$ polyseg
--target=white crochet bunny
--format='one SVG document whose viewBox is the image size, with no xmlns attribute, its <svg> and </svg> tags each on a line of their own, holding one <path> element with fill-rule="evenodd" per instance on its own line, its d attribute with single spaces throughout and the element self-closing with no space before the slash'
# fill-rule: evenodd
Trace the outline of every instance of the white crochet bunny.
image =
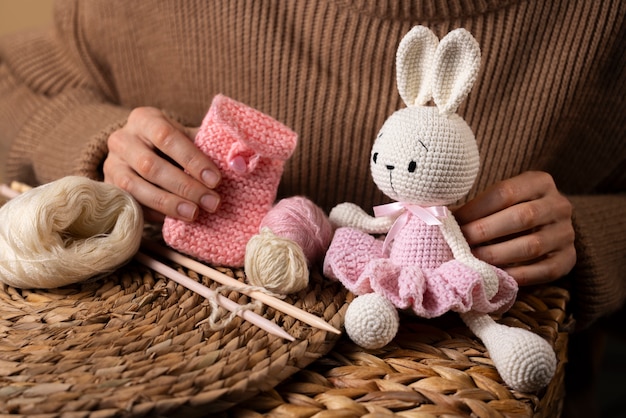
<svg viewBox="0 0 626 418">
<path fill-rule="evenodd" d="M 324 262 L 324 270 L 327 275 L 339 280 L 357 296 L 346 312 L 345 327 L 351 339 L 365 348 L 380 348 L 394 338 L 398 328 L 397 309 L 408 309 L 425 318 L 435 317 L 451 310 L 459 313 L 466 324 L 483 341 L 504 381 L 515 390 L 534 391 L 548 385 L 556 368 L 556 354 L 544 339 L 529 331 L 496 323 L 488 314 L 508 310 L 517 296 L 517 284 L 507 273 L 474 257 L 455 219 L 446 206 L 456 202 L 467 194 L 475 180 L 479 166 L 478 147 L 470 127 L 455 111 L 470 92 L 480 67 L 480 49 L 474 38 L 464 29 L 454 30 L 440 40 L 426 27 L 416 26 L 402 40 L 397 51 L 396 64 L 398 90 L 407 107 L 397 111 L 386 120 L 373 145 L 371 156 L 371 172 L 377 187 L 396 202 L 374 208 L 374 218 L 352 203 L 341 203 L 330 212 L 330 219 L 338 227 Z M 384 240 L 376 238 L 373 234 L 385 234 Z M 436 106 L 427 106 L 431 99 Z"/>
</svg>

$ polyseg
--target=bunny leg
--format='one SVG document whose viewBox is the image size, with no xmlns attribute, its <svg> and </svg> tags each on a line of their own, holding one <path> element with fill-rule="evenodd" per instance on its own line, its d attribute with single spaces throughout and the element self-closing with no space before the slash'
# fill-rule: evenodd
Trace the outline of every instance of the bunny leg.
<svg viewBox="0 0 626 418">
<path fill-rule="evenodd" d="M 460 315 L 466 324 L 483 342 L 488 350 L 496 368 L 504 381 L 513 389 L 524 392 L 534 392 L 548 385 L 554 375 L 556 367 L 556 356 L 551 346 L 541 337 L 529 331 L 519 328 L 509 327 L 495 322 L 489 315 L 472 311 Z"/>
<path fill-rule="evenodd" d="M 397 310 L 391 302 L 383 296 L 377 293 L 369 293 L 358 297 L 353 300 L 346 311 L 344 326 L 347 334 L 353 342 L 362 347 L 368 349 L 375 349 L 383 347 L 391 341 L 397 333 L 399 326 L 399 316 Z"/>
</svg>

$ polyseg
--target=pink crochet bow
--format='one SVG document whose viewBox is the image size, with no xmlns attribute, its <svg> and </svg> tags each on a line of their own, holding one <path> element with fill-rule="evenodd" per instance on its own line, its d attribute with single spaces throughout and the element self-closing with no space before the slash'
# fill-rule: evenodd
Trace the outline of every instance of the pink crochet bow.
<svg viewBox="0 0 626 418">
<path fill-rule="evenodd" d="M 376 206 L 373 209 L 376 217 L 386 216 L 391 217 L 398 216 L 394 223 L 387 234 L 383 246 L 383 252 L 387 252 L 388 247 L 408 221 L 410 214 L 415 215 L 428 225 L 442 225 L 440 218 L 447 218 L 447 208 L 444 206 L 421 206 L 416 204 L 401 202 L 392 202 L 394 203 Z"/>
</svg>

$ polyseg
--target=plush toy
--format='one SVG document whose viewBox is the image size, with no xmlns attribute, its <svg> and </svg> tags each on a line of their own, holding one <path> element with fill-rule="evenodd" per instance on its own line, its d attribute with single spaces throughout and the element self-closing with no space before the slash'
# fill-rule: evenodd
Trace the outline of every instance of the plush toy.
<svg viewBox="0 0 626 418">
<path fill-rule="evenodd" d="M 365 348 L 380 348 L 394 338 L 398 328 L 398 309 L 407 309 L 422 317 L 433 318 L 450 311 L 458 312 L 466 324 L 484 343 L 500 375 L 509 386 L 519 391 L 535 391 L 547 385 L 553 377 L 556 365 L 556 354 L 544 339 L 529 331 L 497 324 L 488 314 L 508 310 L 517 296 L 517 284 L 507 273 L 474 257 L 454 217 L 447 207 L 465 196 L 473 184 L 479 168 L 478 147 L 470 127 L 455 111 L 470 92 L 480 67 L 480 48 L 468 31 L 460 28 L 451 32 L 440 41 L 428 28 L 417 26 L 404 36 L 397 51 L 396 64 L 398 90 L 407 107 L 396 111 L 386 120 L 374 142 L 371 154 L 371 172 L 375 183 L 385 194 L 396 202 L 374 208 L 374 218 L 353 203 L 342 203 L 331 210 L 330 219 L 337 227 L 324 261 L 325 274 L 340 281 L 357 296 L 346 312 L 345 329 L 351 339 Z"/>
</svg>

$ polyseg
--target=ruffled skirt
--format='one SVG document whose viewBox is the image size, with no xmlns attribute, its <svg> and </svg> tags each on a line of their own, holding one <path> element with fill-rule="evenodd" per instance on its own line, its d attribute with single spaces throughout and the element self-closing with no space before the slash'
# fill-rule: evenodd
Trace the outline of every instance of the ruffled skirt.
<svg viewBox="0 0 626 418">
<path fill-rule="evenodd" d="M 352 228 L 338 228 L 324 260 L 324 272 L 327 276 L 341 281 L 346 288 L 357 295 L 375 292 L 383 295 L 399 309 L 410 309 L 420 316 L 426 318 L 437 317 L 449 311 L 463 313 L 471 310 L 484 313 L 504 311 L 510 308 L 514 301 L 517 293 L 517 284 L 513 278 L 504 271 L 496 267 L 492 267 L 498 277 L 499 285 L 497 293 L 491 298 L 487 298 L 481 274 L 459 261 L 452 259 L 444 261 L 435 268 L 431 266 L 424 268 L 416 264 L 400 265 L 383 252 L 383 242 L 368 234 Z"/>
</svg>

